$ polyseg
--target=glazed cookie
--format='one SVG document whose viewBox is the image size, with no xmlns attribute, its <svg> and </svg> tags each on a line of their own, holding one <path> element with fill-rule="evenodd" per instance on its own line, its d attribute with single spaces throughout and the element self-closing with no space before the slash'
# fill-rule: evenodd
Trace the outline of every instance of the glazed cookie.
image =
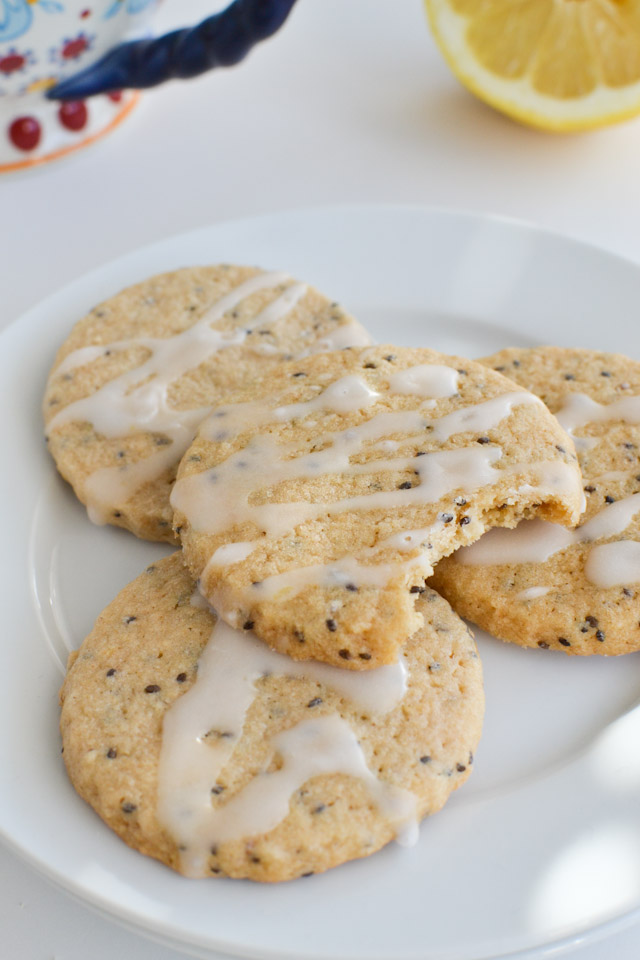
<svg viewBox="0 0 640 960">
<path fill-rule="evenodd" d="M 560 649 L 569 654 L 620 654 L 640 649 L 640 363 L 623 356 L 576 349 L 543 347 L 505 350 L 482 361 L 539 395 L 574 439 L 583 474 L 587 505 L 578 529 L 572 532 L 542 520 L 524 521 L 516 530 L 488 532 L 481 540 L 439 564 L 432 581 L 460 613 L 501 638 L 529 647 Z"/>
<path fill-rule="evenodd" d="M 127 289 L 94 309 L 77 324 L 59 351 L 48 382 L 44 402 L 47 439 L 58 469 L 87 508 L 92 521 L 125 527 L 144 539 L 175 541 L 169 497 L 178 462 L 189 445 L 200 421 L 230 388 L 278 365 L 283 359 L 371 341 L 364 329 L 337 305 L 312 288 L 278 272 L 266 272 L 253 268 L 224 265 L 188 268 L 157 276 Z"/>
<path fill-rule="evenodd" d="M 315 663 L 299 664 L 268 649 L 248 632 L 230 629 L 194 598 L 195 586 L 177 553 L 150 567 L 109 605 L 71 663 L 61 694 L 64 759 L 75 789 L 129 845 L 191 877 L 228 876 L 275 882 L 319 872 L 348 860 L 370 855 L 395 837 L 408 843 L 416 837 L 418 820 L 442 807 L 450 793 L 468 777 L 480 734 L 484 704 L 481 669 L 472 635 L 443 599 L 429 590 L 419 600 L 425 626 L 407 642 L 399 662 L 362 675 Z"/>
<path fill-rule="evenodd" d="M 182 462 L 172 499 L 186 560 L 204 595 L 231 627 L 248 626 L 274 648 L 297 659 L 315 659 L 358 670 L 396 661 L 399 647 L 422 623 L 413 606 L 437 559 L 476 539 L 491 525 L 513 526 L 524 516 L 540 515 L 561 523 L 576 523 L 583 491 L 572 443 L 538 398 L 477 363 L 427 350 L 383 346 L 334 352 L 283 365 L 268 381 L 255 382 L 208 418 Z"/>
</svg>

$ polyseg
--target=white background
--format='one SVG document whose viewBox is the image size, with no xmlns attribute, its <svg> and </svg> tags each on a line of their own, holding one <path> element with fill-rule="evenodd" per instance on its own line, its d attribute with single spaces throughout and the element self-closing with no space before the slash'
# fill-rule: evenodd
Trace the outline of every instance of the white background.
<svg viewBox="0 0 640 960">
<path fill-rule="evenodd" d="M 174 83 L 147 94 L 135 113 L 113 135 L 83 153 L 44 168 L 0 178 L 0 240 L 1 326 L 18 317 L 23 310 L 95 266 L 162 237 L 226 219 L 295 207 L 350 202 L 422 203 L 515 216 L 584 239 L 640 262 L 640 188 L 637 175 L 640 152 L 640 121 L 585 135 L 546 135 L 517 126 L 468 96 L 450 75 L 431 40 L 419 0 L 300 0 L 283 30 L 239 67 L 183 84 Z M 176 960 L 182 955 L 133 935 L 70 900 L 8 851 L 0 850 L 0 954 L 8 960 Z M 576 960 L 636 960 L 640 954 L 640 927 L 632 927 L 603 943 L 576 948 Z M 158 29 L 194 22 L 212 12 L 213 0 L 167 0 L 158 21 Z"/>
</svg>

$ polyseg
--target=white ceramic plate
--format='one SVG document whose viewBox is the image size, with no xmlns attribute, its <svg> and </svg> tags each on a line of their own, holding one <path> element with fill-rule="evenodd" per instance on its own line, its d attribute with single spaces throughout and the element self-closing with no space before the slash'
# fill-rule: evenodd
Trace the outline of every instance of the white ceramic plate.
<svg viewBox="0 0 640 960">
<path fill-rule="evenodd" d="M 407 850 L 393 844 L 374 857 L 279 887 L 232 881 L 189 881 L 127 849 L 74 794 L 64 775 L 57 729 L 57 691 L 67 650 L 80 643 L 102 606 L 164 548 L 137 541 L 119 530 L 94 527 L 55 472 L 42 440 L 39 409 L 44 381 L 56 348 L 75 321 L 97 301 L 151 273 L 190 264 L 225 260 L 286 269 L 342 301 L 381 341 L 428 346 L 474 356 L 505 346 L 553 343 L 624 351 L 640 359 L 640 269 L 600 251 L 516 223 L 415 208 L 364 207 L 288 213 L 215 226 L 144 249 L 84 277 L 31 311 L 0 336 L 0 376 L 6 400 L 1 414 L 4 434 L 2 573 L 4 590 L 2 652 L 0 831 L 23 855 L 71 893 L 122 922 L 204 957 L 216 950 L 244 957 L 349 960 L 476 960 L 519 953 L 544 957 L 622 924 L 640 905 L 640 728 L 638 655 L 613 660 L 569 658 L 560 653 L 527 651 L 480 636 L 488 696 L 485 730 L 472 778 L 439 815 L 423 823 L 418 847 Z"/>
</svg>

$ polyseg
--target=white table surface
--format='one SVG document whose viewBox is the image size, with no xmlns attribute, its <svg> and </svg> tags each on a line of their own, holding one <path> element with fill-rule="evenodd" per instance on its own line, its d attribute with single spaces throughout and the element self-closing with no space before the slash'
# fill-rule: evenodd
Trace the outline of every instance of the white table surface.
<svg viewBox="0 0 640 960">
<path fill-rule="evenodd" d="M 431 40 L 419 0 L 300 0 L 284 29 L 239 67 L 186 83 L 174 83 L 146 95 L 138 111 L 107 139 L 82 153 L 42 169 L 0 178 L 2 326 L 19 316 L 28 307 L 95 266 L 159 238 L 226 219 L 296 207 L 349 202 L 417 203 L 508 215 L 564 232 L 640 261 L 640 188 L 637 174 L 640 151 L 640 120 L 588 135 L 550 136 L 517 126 L 468 96 L 450 75 Z M 70 899 L 10 852 L 0 847 L 0 956 L 13 960 L 180 960 L 184 955 L 128 932 Z M 571 956 L 579 960 L 636 960 L 640 954 L 640 926 L 634 924 L 598 943 L 578 944 Z M 165 28 L 194 22 L 223 5 L 212 0 L 175 0 L 164 5 L 157 27 Z"/>
</svg>

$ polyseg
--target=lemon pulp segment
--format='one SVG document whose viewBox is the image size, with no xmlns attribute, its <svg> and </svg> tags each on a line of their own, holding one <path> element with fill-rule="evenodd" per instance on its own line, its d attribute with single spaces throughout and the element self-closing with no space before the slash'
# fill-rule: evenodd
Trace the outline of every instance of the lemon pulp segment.
<svg viewBox="0 0 640 960">
<path fill-rule="evenodd" d="M 630 117 L 640 112 L 640 0 L 425 0 L 429 18 L 436 40 L 454 72 L 465 86 L 485 101 L 521 121 L 548 129 L 565 130 L 588 129 Z"/>
</svg>

